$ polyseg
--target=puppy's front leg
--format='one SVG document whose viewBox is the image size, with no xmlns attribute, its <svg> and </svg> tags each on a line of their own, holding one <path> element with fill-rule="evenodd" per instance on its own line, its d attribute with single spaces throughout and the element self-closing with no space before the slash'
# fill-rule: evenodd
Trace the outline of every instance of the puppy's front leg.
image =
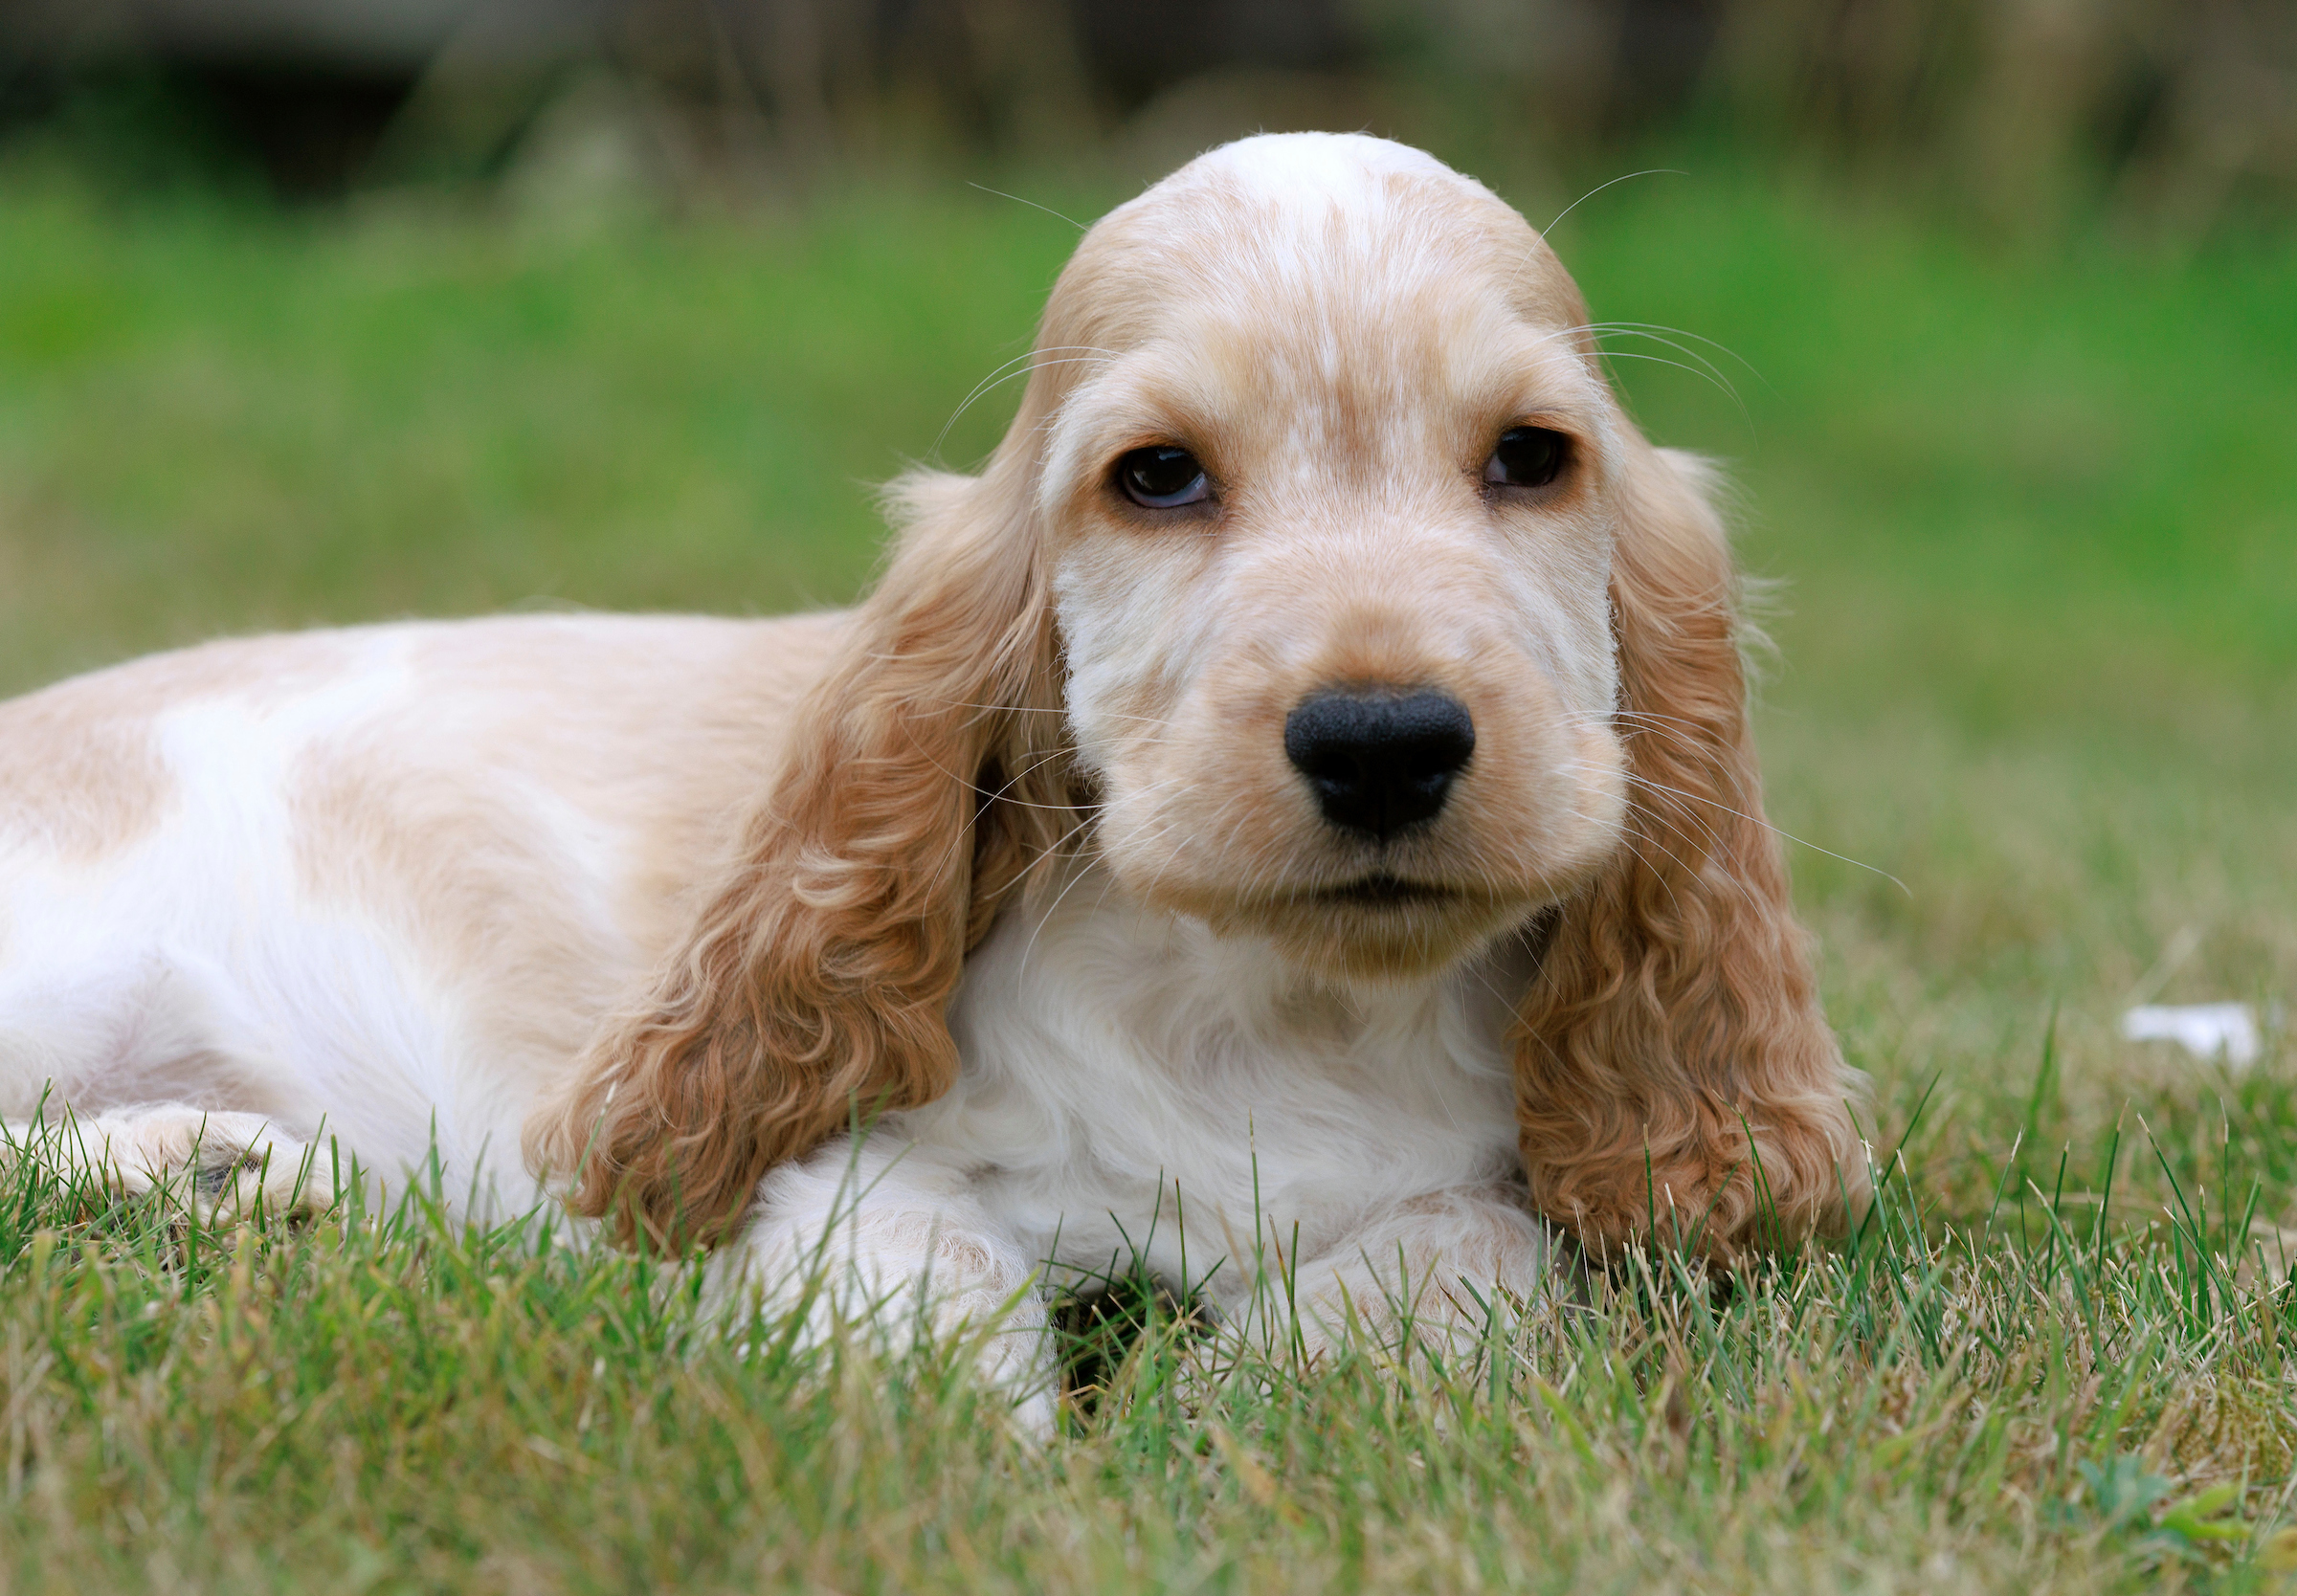
<svg viewBox="0 0 2297 1596">
<path fill-rule="evenodd" d="M 982 1205 L 966 1171 L 938 1155 L 881 1131 L 859 1143 L 839 1142 L 768 1175 L 749 1224 L 713 1264 L 712 1297 L 723 1311 L 746 1308 L 753 1298 L 767 1312 L 804 1312 L 804 1335 L 818 1341 L 840 1330 L 863 1332 L 898 1353 L 922 1333 L 939 1341 L 970 1338 L 989 1381 L 1015 1400 L 1016 1421 L 1033 1434 L 1050 1434 L 1056 1410 L 1057 1378 L 1037 1259 Z"/>
<path fill-rule="evenodd" d="M 1449 1189 L 1408 1200 L 1372 1217 L 1340 1243 L 1312 1257 L 1298 1260 L 1283 1277 L 1276 1277 L 1274 1255 L 1247 1331 L 1257 1340 L 1272 1337 L 1277 1349 L 1296 1336 L 1311 1363 L 1328 1355 L 1355 1330 L 1367 1342 L 1396 1351 L 1406 1340 L 1450 1353 L 1470 1347 L 1484 1335 L 1491 1307 L 1509 1316 L 1539 1300 L 1550 1288 L 1550 1235 L 1519 1188 L 1495 1185 Z"/>
</svg>

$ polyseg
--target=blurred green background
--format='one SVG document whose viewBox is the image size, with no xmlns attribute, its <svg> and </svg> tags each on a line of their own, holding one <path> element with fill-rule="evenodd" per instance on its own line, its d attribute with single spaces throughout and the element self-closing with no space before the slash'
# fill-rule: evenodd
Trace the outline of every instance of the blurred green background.
<svg viewBox="0 0 2297 1596">
<path fill-rule="evenodd" d="M 850 599 L 878 557 L 873 485 L 918 458 L 966 465 L 992 446 L 1017 395 L 1009 384 L 957 413 L 977 380 L 1026 346 L 1041 298 L 1085 220 L 1203 146 L 1258 127 L 1363 127 L 1426 145 L 1513 199 L 1550 234 L 1602 320 L 1649 325 L 1612 340 L 1615 376 L 1653 435 L 1726 460 L 1775 655 L 1761 692 L 1771 801 L 1821 948 L 1831 1009 L 1894 1135 L 1938 1083 L 1909 1153 L 1951 1211 L 1982 1209 L 2011 1142 L 2093 1149 L 2135 1109 L 2190 1167 L 2238 1143 L 2275 1224 L 2297 1227 L 2297 1061 L 2279 1029 L 2246 1073 L 2118 1036 L 2129 1002 L 2243 999 L 2269 1017 L 2297 991 L 2297 30 L 2286 6 L 1771 0 L 1705 4 L 834 6 L 815 2 L 430 8 L 392 43 L 326 33 L 324 0 L 238 6 L 242 37 L 190 2 L 45 9 L 30 0 L 0 37 L 0 688 L 225 632 L 541 605 L 763 611 Z"/>
</svg>

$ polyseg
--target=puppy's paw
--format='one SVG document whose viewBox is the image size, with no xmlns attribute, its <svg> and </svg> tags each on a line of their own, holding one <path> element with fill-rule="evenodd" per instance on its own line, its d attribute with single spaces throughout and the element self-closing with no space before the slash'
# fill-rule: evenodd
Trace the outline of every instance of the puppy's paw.
<svg viewBox="0 0 2297 1596">
<path fill-rule="evenodd" d="M 1047 1384 L 1015 1402 L 1008 1415 L 1008 1422 L 1015 1435 L 1032 1446 L 1042 1447 L 1055 1440 L 1059 1430 L 1059 1402 L 1054 1390 Z"/>
<path fill-rule="evenodd" d="M 262 1214 L 277 1218 L 313 1216 L 333 1203 L 332 1175 L 311 1144 L 275 1132 L 262 1116 L 169 1104 L 115 1110 L 29 1128 L 11 1137 L 66 1180 L 89 1180 L 130 1198 L 165 1188 L 191 1207 L 204 1219 L 232 1222 Z"/>
<path fill-rule="evenodd" d="M 274 1219 L 309 1219 L 323 1212 L 333 1204 L 332 1180 L 318 1148 L 307 1142 L 275 1134 L 259 1124 L 252 1130 L 240 1124 L 218 1138 L 213 1116 L 190 1166 L 192 1197 L 206 1217 L 229 1223 L 261 1214 Z M 253 1119 L 252 1116 L 231 1116 L 235 1120 Z"/>
<path fill-rule="evenodd" d="M 725 1324 L 747 1356 L 772 1344 L 811 1353 L 840 1347 L 895 1362 L 925 1352 L 972 1360 L 987 1402 L 1003 1407 L 1015 1432 L 1034 1443 L 1049 1440 L 1058 1430 L 1059 1376 L 1045 1301 L 1034 1270 L 1014 1250 L 976 1234 L 942 1228 L 927 1215 L 909 1228 L 896 1216 L 869 1216 L 860 1231 L 914 1230 L 924 1245 L 823 1247 L 793 1226 L 762 1222 L 711 1260 L 704 1277 L 703 1310 Z"/>
</svg>

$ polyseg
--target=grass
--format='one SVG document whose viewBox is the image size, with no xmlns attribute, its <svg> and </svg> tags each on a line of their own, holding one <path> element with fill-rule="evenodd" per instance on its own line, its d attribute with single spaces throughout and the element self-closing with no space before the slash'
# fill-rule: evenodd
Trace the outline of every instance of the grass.
<svg viewBox="0 0 2297 1596">
<path fill-rule="evenodd" d="M 1762 721 L 1773 817 L 1787 830 L 1837 1028 L 1876 1083 L 1887 1198 L 1857 1241 L 1708 1294 L 1653 1256 L 1456 1362 L 1362 1357 L 1308 1372 L 1271 1353 L 1208 1384 L 1183 1329 L 1157 1318 L 1049 1449 L 1012 1440 L 953 1361 L 784 1349 L 742 1361 L 695 1323 L 679 1272 L 403 1213 L 217 1233 L 158 1202 L 118 1206 L 17 1166 L 0 1186 L 0 1588 L 1337 1589 L 2277 1590 L 2295 1563 L 2297 1056 L 2281 1033 L 2246 1074 L 2118 1039 L 2128 1001 L 2297 998 L 2297 250 L 2263 244 L 2171 262 L 2080 243 L 2043 256 L 1978 255 L 1890 206 L 1824 197 L 1718 167 L 1609 189 L 1554 233 L 1600 315 L 1686 329 L 1737 396 L 1683 368 L 1622 357 L 1617 370 L 1654 433 L 1731 460 L 1751 568 L 1782 581 Z M 766 610 L 850 595 L 878 545 L 867 486 L 913 457 L 976 458 L 1010 410 L 1003 392 L 948 420 L 978 376 L 1015 352 L 1074 233 L 1043 213 L 970 192 L 862 192 L 798 216 L 575 232 L 394 204 L 293 219 L 182 197 L 109 207 L 21 168 L 0 181 L 0 687 L 227 630 L 553 603 Z"/>
</svg>

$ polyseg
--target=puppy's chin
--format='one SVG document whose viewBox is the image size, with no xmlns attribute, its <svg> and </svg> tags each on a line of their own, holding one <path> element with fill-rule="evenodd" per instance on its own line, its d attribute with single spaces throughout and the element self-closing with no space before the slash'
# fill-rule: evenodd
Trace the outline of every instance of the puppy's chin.
<svg viewBox="0 0 2297 1596">
<path fill-rule="evenodd" d="M 1324 977 L 1351 984 L 1394 985 L 1438 975 L 1478 953 L 1500 935 L 1521 924 L 1544 905 L 1533 899 L 1497 899 L 1485 894 L 1391 876 L 1372 876 L 1333 888 L 1301 888 L 1297 893 L 1244 899 L 1201 890 L 1159 895 L 1165 905 L 1204 920 L 1217 935 L 1252 937 L 1269 942 L 1291 963 Z"/>
</svg>

